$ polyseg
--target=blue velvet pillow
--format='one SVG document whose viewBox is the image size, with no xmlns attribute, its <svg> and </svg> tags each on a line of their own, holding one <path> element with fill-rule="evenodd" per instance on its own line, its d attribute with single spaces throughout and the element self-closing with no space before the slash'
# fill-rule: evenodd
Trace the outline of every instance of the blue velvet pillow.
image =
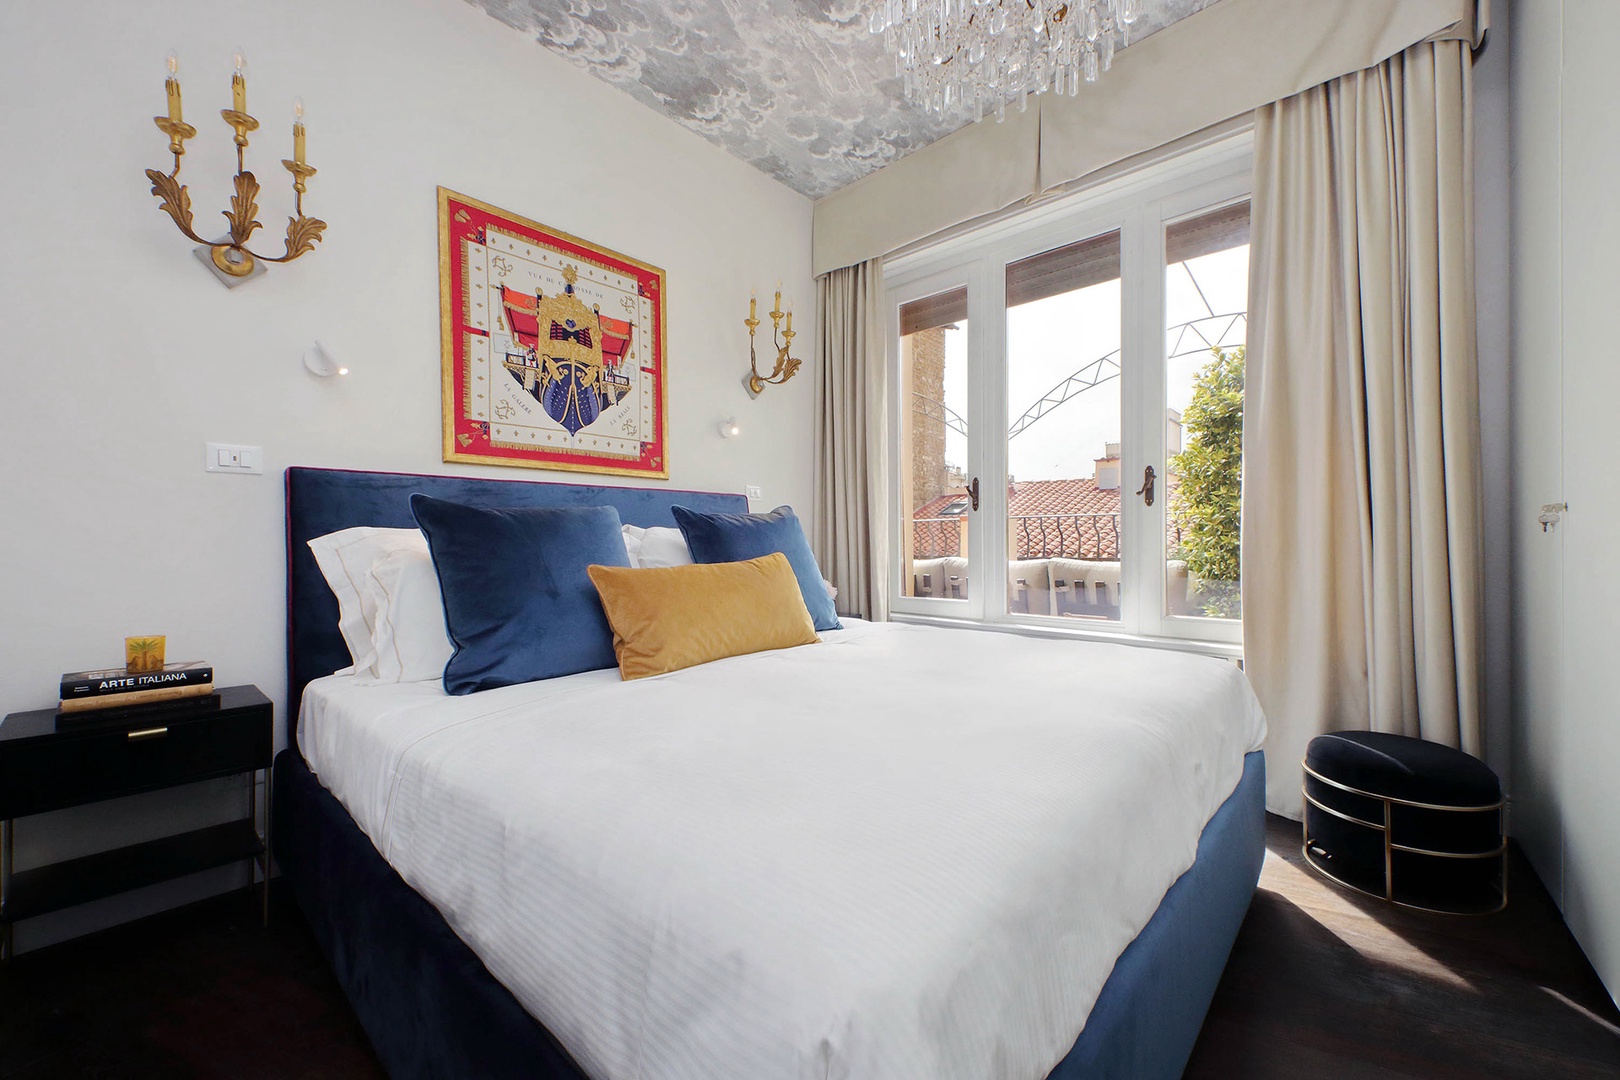
<svg viewBox="0 0 1620 1080">
<path fill-rule="evenodd" d="M 442 677 L 446 692 L 454 695 L 616 666 L 612 632 L 586 568 L 591 565 L 628 566 L 619 515 L 613 507 L 484 509 L 417 494 L 410 496 L 411 509 L 428 542 L 443 596 L 447 632 L 455 649 Z"/>
<path fill-rule="evenodd" d="M 842 629 L 833 601 L 828 595 L 819 568 L 797 517 L 790 507 L 782 506 L 767 514 L 705 514 L 680 506 L 673 506 L 672 513 L 686 540 L 694 561 L 698 563 L 737 562 L 780 552 L 786 556 L 795 574 L 806 606 L 818 631 Z"/>
</svg>

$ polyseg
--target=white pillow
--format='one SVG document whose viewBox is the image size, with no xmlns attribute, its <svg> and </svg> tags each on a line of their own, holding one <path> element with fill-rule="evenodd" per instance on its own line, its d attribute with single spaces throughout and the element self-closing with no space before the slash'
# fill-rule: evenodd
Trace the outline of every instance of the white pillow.
<svg viewBox="0 0 1620 1080">
<path fill-rule="evenodd" d="M 693 559 L 683 534 L 678 528 L 655 527 L 646 529 L 640 539 L 637 565 L 644 567 L 669 567 L 693 564 Z"/>
<path fill-rule="evenodd" d="M 375 657 L 373 672 L 378 682 L 415 682 L 441 679 L 454 650 L 448 635 L 440 586 L 430 554 L 408 546 L 390 552 L 371 568 L 369 575 L 378 598 L 372 643 Z"/>
<path fill-rule="evenodd" d="M 665 567 L 691 564 L 693 560 L 683 534 L 676 528 L 644 528 L 627 524 L 622 527 L 630 567 Z M 829 580 L 823 579 L 823 584 L 829 598 L 836 599 L 839 591 Z M 652 541 L 650 554 L 648 548 L 648 540 Z"/>
<path fill-rule="evenodd" d="M 643 537 L 647 529 L 627 524 L 622 526 L 621 531 L 625 543 L 630 568 L 636 568 L 640 566 L 640 554 Z"/>
<path fill-rule="evenodd" d="M 324 535 L 307 542 L 324 577 L 339 602 L 339 628 L 354 664 L 340 673 L 372 673 L 376 655 L 373 643 L 378 595 L 370 571 L 375 564 L 394 550 L 413 549 L 427 555 L 427 541 L 418 528 L 396 529 L 360 526 Z"/>
</svg>

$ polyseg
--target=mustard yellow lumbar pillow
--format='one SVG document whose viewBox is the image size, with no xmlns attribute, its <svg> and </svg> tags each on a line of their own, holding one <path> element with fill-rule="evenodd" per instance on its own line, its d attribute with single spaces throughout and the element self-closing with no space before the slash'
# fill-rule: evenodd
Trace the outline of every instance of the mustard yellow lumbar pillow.
<svg viewBox="0 0 1620 1080">
<path fill-rule="evenodd" d="M 665 673 L 732 656 L 819 642 L 793 569 L 785 555 L 774 553 L 746 561 L 638 569 L 593 565 L 586 569 L 598 592 L 614 636 L 614 647 L 623 679 L 630 680 Z"/>
</svg>

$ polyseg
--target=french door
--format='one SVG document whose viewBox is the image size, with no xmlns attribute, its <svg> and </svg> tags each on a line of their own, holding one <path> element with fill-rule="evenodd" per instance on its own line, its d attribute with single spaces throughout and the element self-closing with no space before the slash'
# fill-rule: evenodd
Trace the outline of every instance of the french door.
<svg viewBox="0 0 1620 1080">
<path fill-rule="evenodd" d="M 1243 340 L 1246 332 L 1249 156 L 1247 137 L 1053 203 L 886 265 L 893 413 L 889 451 L 894 507 L 891 607 L 896 613 L 1054 627 L 1116 635 L 1241 642 L 1238 554 Z"/>
<path fill-rule="evenodd" d="M 985 453 L 976 414 L 984 407 L 981 381 L 988 367 L 969 358 L 985 355 L 990 320 L 1000 321 L 993 307 L 978 301 L 985 287 L 972 266 L 914 276 L 901 287 L 891 290 L 890 350 L 897 393 L 891 395 L 903 422 L 890 428 L 896 435 L 891 455 L 899 495 L 898 520 L 901 524 L 893 538 L 899 575 L 893 585 L 902 610 L 974 620 L 986 618 L 985 591 L 972 575 L 986 552 L 988 516 L 983 502 L 988 494 L 978 464 Z M 979 319 L 969 318 L 970 309 L 979 309 Z"/>
</svg>

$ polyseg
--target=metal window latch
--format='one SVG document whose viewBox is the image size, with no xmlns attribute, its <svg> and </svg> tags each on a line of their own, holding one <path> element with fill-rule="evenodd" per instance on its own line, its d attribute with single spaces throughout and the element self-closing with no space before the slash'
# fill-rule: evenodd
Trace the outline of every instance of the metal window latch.
<svg viewBox="0 0 1620 1080">
<path fill-rule="evenodd" d="M 1564 502 L 1544 504 L 1537 520 L 1541 525 L 1544 533 L 1557 526 L 1561 521 L 1562 514 L 1568 510 L 1568 504 Z"/>
<path fill-rule="evenodd" d="M 1144 498 L 1145 505 L 1150 506 L 1154 505 L 1154 487 L 1156 476 L 1153 466 L 1149 465 L 1145 468 L 1144 473 L 1143 486 L 1135 493 Z"/>
<path fill-rule="evenodd" d="M 973 477 L 971 484 L 964 489 L 970 498 L 971 508 L 976 513 L 979 509 L 980 492 L 979 489 L 979 478 Z"/>
</svg>

